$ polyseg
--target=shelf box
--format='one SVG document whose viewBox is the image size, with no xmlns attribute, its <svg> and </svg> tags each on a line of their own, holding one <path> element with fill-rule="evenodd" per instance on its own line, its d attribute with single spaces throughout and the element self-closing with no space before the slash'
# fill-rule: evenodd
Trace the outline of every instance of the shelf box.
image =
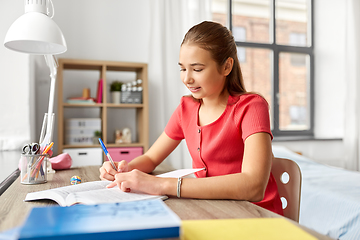
<svg viewBox="0 0 360 240">
<path fill-rule="evenodd" d="M 66 120 L 65 137 L 65 144 L 70 145 L 85 145 L 94 144 L 94 139 L 96 144 L 96 138 L 93 138 L 97 135 L 95 133 L 96 131 L 101 132 L 101 119 L 99 118 L 71 118 Z"/>
<path fill-rule="evenodd" d="M 129 162 L 135 158 L 143 154 L 143 148 L 141 147 L 120 147 L 118 148 L 108 148 L 108 151 L 114 161 L 118 162 L 122 160 L 127 160 L 125 161 Z"/>
<path fill-rule="evenodd" d="M 71 156 L 72 160 L 72 167 L 89 166 L 94 165 L 101 166 L 103 162 L 103 158 L 102 149 L 100 148 L 76 148 L 72 149 L 63 149 L 63 153 L 67 153 Z"/>
<path fill-rule="evenodd" d="M 99 118 L 68 118 L 70 119 L 66 119 L 66 125 L 65 125 L 67 129 L 93 129 L 100 130 L 101 128 L 101 119 Z"/>
</svg>

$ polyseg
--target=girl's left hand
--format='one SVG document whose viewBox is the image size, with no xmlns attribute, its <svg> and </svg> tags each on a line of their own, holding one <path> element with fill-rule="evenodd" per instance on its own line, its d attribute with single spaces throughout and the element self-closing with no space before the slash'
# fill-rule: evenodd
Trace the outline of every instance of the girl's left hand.
<svg viewBox="0 0 360 240">
<path fill-rule="evenodd" d="M 166 179 L 153 176 L 145 173 L 136 169 L 129 172 L 119 173 L 115 174 L 115 180 L 106 187 L 111 188 L 117 185 L 122 191 L 126 192 L 130 192 L 138 191 L 149 194 L 154 195 L 163 195 L 164 191 L 162 189 L 163 184 L 166 180 Z"/>
</svg>

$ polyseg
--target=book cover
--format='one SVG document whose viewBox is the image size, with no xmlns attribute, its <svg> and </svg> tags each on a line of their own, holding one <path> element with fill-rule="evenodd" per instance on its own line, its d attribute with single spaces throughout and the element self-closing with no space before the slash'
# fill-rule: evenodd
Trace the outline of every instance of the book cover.
<svg viewBox="0 0 360 240">
<path fill-rule="evenodd" d="M 103 85 L 103 79 L 100 79 L 98 82 L 97 93 L 96 99 L 97 101 L 95 102 L 99 103 L 102 103 Z"/>
<path fill-rule="evenodd" d="M 77 205 L 69 207 L 62 207 L 58 206 L 52 207 L 37 207 L 32 209 L 20 231 L 19 239 L 81 239 L 142 239 L 165 238 L 179 237 L 181 221 L 179 217 L 161 200 L 148 200 L 144 201 L 94 205 Z"/>
<path fill-rule="evenodd" d="M 242 239 L 261 240 L 265 239 L 282 240 L 315 240 L 316 238 L 311 235 L 284 218 L 252 218 L 250 219 L 225 219 L 203 220 L 186 220 L 182 222 L 182 240 L 216 240 L 220 239 L 235 240 Z"/>
</svg>

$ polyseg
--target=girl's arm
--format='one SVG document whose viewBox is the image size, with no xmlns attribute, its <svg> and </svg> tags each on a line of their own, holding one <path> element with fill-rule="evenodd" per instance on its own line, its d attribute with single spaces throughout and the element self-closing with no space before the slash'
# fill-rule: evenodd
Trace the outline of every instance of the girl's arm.
<svg viewBox="0 0 360 240">
<path fill-rule="evenodd" d="M 245 146 L 241 173 L 232 174 L 214 177 L 202 178 L 186 178 L 182 180 L 181 191 L 181 197 L 207 199 L 233 199 L 253 201 L 259 201 L 263 199 L 265 191 L 269 178 L 272 161 L 271 136 L 267 133 L 257 133 L 248 137 L 245 141 Z M 124 191 L 128 191 L 129 189 L 138 190 L 149 194 L 168 195 L 176 196 L 177 192 L 177 179 L 165 178 L 160 178 L 146 174 L 138 170 L 134 170 L 130 172 L 121 174 L 116 174 L 114 182 L 109 187 L 117 185 Z"/>
<path fill-rule="evenodd" d="M 248 137 L 245 141 L 244 153 L 241 173 L 232 174 L 214 177 L 194 179 L 183 179 L 182 183 L 181 192 L 182 197 L 214 199 L 233 199 L 253 201 L 260 201 L 263 199 L 266 187 L 269 179 L 273 155 L 272 156 L 271 138 L 268 133 L 257 133 Z"/>
<path fill-rule="evenodd" d="M 135 158 L 129 163 L 124 160 L 115 164 L 117 167 L 118 171 L 114 170 L 111 165 L 107 160 L 100 169 L 100 178 L 104 180 L 108 180 L 113 181 L 116 174 L 120 172 L 127 172 L 132 170 L 137 169 L 143 172 L 148 173 L 152 172 L 178 145 L 182 140 L 174 140 L 170 138 L 163 132 L 151 147 L 146 153 L 140 156 Z"/>
</svg>

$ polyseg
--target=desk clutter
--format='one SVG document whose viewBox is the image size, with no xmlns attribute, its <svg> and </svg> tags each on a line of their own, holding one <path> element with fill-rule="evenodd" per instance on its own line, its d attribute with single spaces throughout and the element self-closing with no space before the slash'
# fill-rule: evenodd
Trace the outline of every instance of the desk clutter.
<svg viewBox="0 0 360 240">
<path fill-rule="evenodd" d="M 43 183 L 47 182 L 47 163 L 49 155 L 47 154 L 52 147 L 54 143 L 52 142 L 43 149 L 42 150 L 39 143 L 26 144 L 23 148 L 20 160 L 20 179 L 22 184 L 36 184 Z"/>
<path fill-rule="evenodd" d="M 261 240 L 267 239 L 282 240 L 314 240 L 316 238 L 284 218 L 262 218 L 195 220 L 182 220 L 160 199 L 139 201 L 94 205 L 77 205 L 69 207 L 61 207 L 57 206 L 45 207 L 37 207 L 33 208 L 22 226 L 0 233 L 0 240 L 2 235 L 13 236 L 6 239 L 19 239 L 23 240 L 42 239 L 106 239 L 145 239 L 178 238 L 184 240 L 217 240 L 221 239 L 232 240 L 244 239 Z M 42 218 L 42 222 L 37 220 Z"/>
<path fill-rule="evenodd" d="M 163 233 L 165 226 L 159 227 L 160 223 L 152 218 L 153 212 L 146 216 L 140 215 L 140 218 L 148 219 L 147 223 L 159 225 L 150 231 L 142 225 L 140 220 L 128 225 L 128 230 L 121 230 L 118 228 L 126 225 L 119 221 L 103 221 L 108 217 L 110 208 L 104 205 L 111 206 L 111 212 L 114 216 L 119 205 L 128 206 L 120 217 L 129 217 L 142 210 L 139 206 L 155 199 L 144 198 L 140 201 L 134 199 L 128 203 L 124 202 L 91 203 L 66 207 L 54 207 L 53 202 L 42 200 L 36 203 L 23 203 L 25 194 L 33 194 L 37 190 L 42 190 L 44 199 L 49 199 L 49 192 L 57 192 L 61 187 L 63 191 L 58 194 L 74 192 L 73 197 L 79 197 L 77 189 L 82 188 L 84 192 L 83 199 L 92 196 L 106 200 L 115 198 L 104 194 L 100 194 L 96 191 L 87 191 L 90 182 L 90 189 L 95 189 L 94 184 L 100 184 L 99 188 L 104 188 L 109 183 L 105 181 L 98 181 L 98 166 L 86 166 L 88 167 L 77 168 L 56 172 L 53 178 L 48 182 L 55 180 L 55 184 L 61 186 L 57 188 L 51 183 L 42 184 L 37 186 L 24 186 L 17 180 L 0 198 L 1 214 L 0 229 L 0 239 L 18 239 L 21 232 L 25 233 L 25 225 L 31 220 L 31 230 L 36 234 L 49 231 L 42 225 L 61 221 L 70 229 L 79 230 L 83 229 L 84 221 L 91 223 L 95 222 L 105 228 L 97 228 L 98 232 L 92 232 L 86 237 L 73 236 L 69 238 L 61 237 L 64 227 L 53 228 L 51 239 L 88 239 L 106 239 L 113 235 L 116 240 L 120 235 L 130 231 L 135 239 L 153 238 L 148 232 L 152 232 L 158 234 Z M 320 239 L 329 239 L 328 237 L 302 227 L 297 223 L 286 219 L 246 201 L 179 199 L 175 197 L 167 199 L 164 203 L 176 214 L 182 219 L 179 230 L 175 233 L 181 238 L 175 237 L 175 239 L 207 239 L 254 239 L 260 235 L 264 239 L 314 239 L 309 234 Z M 173 171 L 165 165 L 163 170 L 158 169 L 159 172 L 166 172 L 157 177 L 171 177 L 175 178 L 182 177 L 204 169 L 181 169 Z M 90 215 L 91 211 L 77 211 L 82 217 L 74 221 L 67 221 L 72 215 L 72 209 L 92 209 L 97 212 L 96 216 Z M 54 211 L 68 212 L 64 216 L 53 215 L 50 222 L 44 213 L 52 213 L 53 209 L 61 209 Z M 82 184 L 70 185 L 70 176 L 78 176 L 82 178 Z M 34 219 L 32 214 L 34 207 L 41 207 L 41 216 Z M 114 225 L 118 223 L 112 232 L 108 230 L 108 225 Z M 21 235 L 22 239 L 32 239 L 35 237 Z M 49 237 L 44 238 L 40 237 L 37 239 L 49 239 Z M 165 223 L 171 222 L 170 217 Z M 240 238 L 240 236 L 249 236 L 251 237 Z M 105 211 L 97 211 L 101 208 Z M 190 219 L 202 219 L 200 220 L 188 220 Z M 153 205 L 150 210 L 154 211 Z"/>
</svg>

